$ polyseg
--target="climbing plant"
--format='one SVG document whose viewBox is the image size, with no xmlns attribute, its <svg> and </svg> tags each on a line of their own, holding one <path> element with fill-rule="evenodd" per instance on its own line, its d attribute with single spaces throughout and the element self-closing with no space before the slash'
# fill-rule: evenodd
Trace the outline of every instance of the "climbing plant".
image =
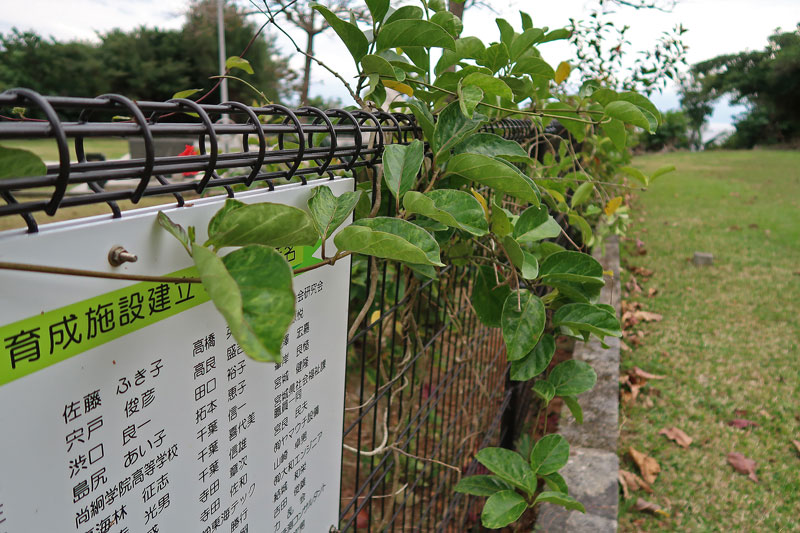
<svg viewBox="0 0 800 533">
<path fill-rule="evenodd" d="M 501 329 L 512 380 L 528 381 L 544 407 L 558 395 L 580 422 L 582 414 L 577 396 L 593 387 L 597 375 L 587 363 L 566 360 L 548 371 L 555 349 L 554 335 L 564 335 L 584 340 L 622 335 L 613 306 L 598 302 L 607 272 L 587 251 L 609 233 L 624 231 L 627 210 L 620 192 L 630 178 L 645 186 L 668 168 L 648 176 L 628 165 L 627 137 L 634 127 L 653 133 L 662 120 L 659 111 L 646 97 L 634 92 L 617 92 L 590 78 L 572 92 L 566 84 L 572 67 L 567 61 L 553 65 L 544 59 L 547 42 L 570 38 L 570 30 L 534 26 L 532 16 L 520 12 L 520 26 L 498 18 L 499 40 L 489 43 L 462 34 L 462 22 L 438 0 L 392 8 L 388 0 L 366 0 L 372 26 L 365 29 L 352 19 L 342 19 L 321 5 L 313 6 L 342 40 L 358 69 L 355 88 L 344 81 L 357 104 L 365 110 L 385 106 L 414 115 L 419 133 L 409 144 L 387 144 L 380 167 L 359 170 L 357 190 L 336 197 L 326 185 L 314 186 L 306 209 L 271 203 L 246 204 L 230 198 L 208 223 L 206 242 L 198 242 L 196 228 L 182 228 L 161 212 L 158 220 L 191 254 L 208 294 L 229 325 L 232 335 L 251 358 L 280 363 L 282 338 L 294 317 L 293 271 L 278 247 L 322 245 L 321 262 L 308 268 L 324 268 L 353 253 L 378 261 L 397 261 L 409 278 L 432 278 L 451 275 L 445 265 L 471 265 L 475 276 L 470 302 L 482 324 Z M 540 501 L 583 511 L 583 505 L 571 497 L 559 471 L 567 462 L 570 447 L 561 435 L 546 435 L 522 453 L 493 447 L 480 450 L 475 457 L 492 473 L 462 478 L 454 490 L 487 498 L 481 515 L 484 527 L 500 528 L 513 523 Z M 520 144 L 491 133 L 491 125 L 509 117 L 530 120 L 532 136 Z M 356 322 L 363 321 L 374 296 L 374 288 Z M 354 212 L 354 222 L 341 228 Z"/>
</svg>

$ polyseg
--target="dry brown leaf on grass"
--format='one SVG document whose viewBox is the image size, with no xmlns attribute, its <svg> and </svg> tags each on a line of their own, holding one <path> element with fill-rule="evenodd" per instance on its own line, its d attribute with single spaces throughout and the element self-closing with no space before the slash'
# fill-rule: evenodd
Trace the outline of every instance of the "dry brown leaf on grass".
<svg viewBox="0 0 800 533">
<path fill-rule="evenodd" d="M 653 491 L 649 484 L 639 476 L 631 472 L 625 470 L 619 469 L 618 474 L 619 481 L 623 489 L 623 494 L 626 499 L 630 496 L 629 491 L 633 491 L 641 489 L 652 495 Z"/>
<path fill-rule="evenodd" d="M 753 460 L 746 457 L 742 454 L 738 452 L 730 452 L 727 456 L 727 461 L 737 472 L 748 475 L 748 478 L 757 483 L 759 482 L 755 472 L 756 466 L 756 462 Z"/>
<path fill-rule="evenodd" d="M 658 293 L 658 289 L 654 287 L 650 287 L 648 290 L 648 297 L 651 298 L 655 296 Z"/>
<path fill-rule="evenodd" d="M 642 498 L 638 498 L 633 507 L 637 511 L 644 512 L 648 512 L 657 515 L 665 517 L 669 517 L 669 513 L 664 510 L 658 505 L 647 501 Z"/>
<path fill-rule="evenodd" d="M 643 291 L 636 279 L 632 274 L 629 280 L 625 286 L 628 291 L 632 293 L 638 293 Z"/>
<path fill-rule="evenodd" d="M 737 418 L 732 420 L 728 422 L 728 425 L 740 429 L 745 429 L 750 426 L 757 427 L 760 425 L 753 421 L 745 419 L 741 419 Z"/>
<path fill-rule="evenodd" d="M 653 484 L 661 470 L 659 463 L 653 458 L 630 447 L 629 452 L 632 459 L 639 469 L 642 477 L 648 484 Z"/>
<path fill-rule="evenodd" d="M 694 440 L 683 431 L 676 427 L 671 427 L 669 428 L 663 428 L 657 434 L 664 435 L 669 439 L 674 441 L 685 449 L 689 447 Z"/>
<path fill-rule="evenodd" d="M 800 441 L 792 439 L 792 442 L 796 449 L 797 449 L 798 453 L 800 453 Z"/>
<path fill-rule="evenodd" d="M 660 314 L 646 311 L 638 310 L 633 313 L 634 317 L 642 321 L 649 322 L 657 322 L 662 320 L 663 316 Z"/>
<path fill-rule="evenodd" d="M 634 367 L 628 372 L 631 374 L 644 379 L 665 379 L 665 376 L 657 375 L 647 372 L 643 370 L 638 367 Z"/>
</svg>

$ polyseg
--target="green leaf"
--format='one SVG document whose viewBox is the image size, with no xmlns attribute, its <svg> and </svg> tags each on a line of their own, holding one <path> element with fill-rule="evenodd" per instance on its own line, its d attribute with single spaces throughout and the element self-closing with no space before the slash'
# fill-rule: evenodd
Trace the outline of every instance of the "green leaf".
<svg viewBox="0 0 800 533">
<path fill-rule="evenodd" d="M 623 123 L 623 122 L 617 119 L 612 119 L 611 121 L 603 123 L 601 126 L 603 133 L 609 137 L 617 150 L 621 151 L 625 150 L 627 139 L 627 132 Z"/>
<path fill-rule="evenodd" d="M 631 124 L 642 128 L 652 133 L 655 131 L 651 129 L 651 124 L 643 113 L 641 109 L 629 102 L 619 100 L 608 103 L 604 109 L 606 116 L 619 120 L 624 123 Z"/>
<path fill-rule="evenodd" d="M 430 141 L 434 138 L 434 132 L 435 128 L 433 115 L 424 103 L 416 99 L 408 99 L 405 103 L 408 105 L 415 117 L 419 126 L 422 128 L 424 137 Z"/>
<path fill-rule="evenodd" d="M 502 238 L 502 243 L 513 265 L 518 268 L 522 267 L 524 260 L 524 256 L 520 245 L 509 235 Z"/>
<path fill-rule="evenodd" d="M 216 232 L 210 235 L 206 245 L 212 245 L 216 248 L 231 246 L 244 246 L 250 244 L 258 244 L 275 247 L 290 246 L 310 246 L 316 244 L 318 237 L 313 221 L 307 212 L 301 209 L 283 204 L 267 203 L 245 205 L 226 213 L 216 225 Z"/>
<path fill-rule="evenodd" d="M 412 6 L 401 6 L 392 13 L 389 16 L 384 22 L 385 25 L 399 20 L 416 19 L 422 19 L 424 15 L 422 9 L 417 6 Z"/>
<path fill-rule="evenodd" d="M 478 129 L 482 125 L 482 120 L 465 117 L 460 108 L 459 102 L 451 102 L 439 115 L 431 142 L 432 149 L 438 158 L 442 154 L 448 151 Z"/>
<path fill-rule="evenodd" d="M 522 277 L 527 280 L 532 280 L 538 277 L 539 268 L 538 261 L 535 256 L 525 250 L 522 250 L 523 258 L 523 262 L 520 268 Z"/>
<path fill-rule="evenodd" d="M 401 219 L 388 217 L 377 217 L 370 219 L 362 219 L 346 227 L 334 237 L 334 242 L 338 250 L 346 251 L 417 264 L 424 264 L 436 266 L 445 266 L 441 263 L 439 245 L 431 235 L 419 226 Z"/>
<path fill-rule="evenodd" d="M 536 491 L 536 480 L 533 472 L 528 464 L 522 456 L 515 452 L 507 449 L 494 447 L 480 449 L 476 455 L 476 459 L 490 471 L 505 481 L 518 488 L 530 494 Z"/>
<path fill-rule="evenodd" d="M 555 366 L 548 376 L 548 381 L 554 386 L 556 395 L 561 396 L 574 396 L 590 390 L 596 382 L 597 376 L 592 367 L 585 362 L 573 359 L 562 362 Z"/>
<path fill-rule="evenodd" d="M 387 0 L 366 0 L 366 3 L 372 17 L 373 22 L 377 23 L 382 22 L 388 11 L 390 2 Z"/>
<path fill-rule="evenodd" d="M 452 157 L 447 166 L 447 174 L 455 174 L 490 187 L 497 191 L 506 193 L 519 199 L 538 206 L 540 202 L 539 192 L 532 180 L 515 169 L 496 159 L 480 154 L 461 153 Z"/>
<path fill-rule="evenodd" d="M 648 183 L 652 182 L 657 178 L 665 174 L 675 171 L 676 167 L 673 165 L 666 165 L 657 169 L 650 177 Z"/>
<path fill-rule="evenodd" d="M 539 475 L 547 475 L 556 472 L 567 464 L 569 457 L 569 444 L 563 436 L 556 434 L 551 434 L 543 437 L 536 443 L 531 453 L 530 460 L 532 470 Z"/>
<path fill-rule="evenodd" d="M 581 216 L 573 213 L 568 213 L 568 221 L 570 226 L 577 227 L 581 232 L 583 242 L 589 242 L 592 237 L 592 229 L 588 222 Z"/>
<path fill-rule="evenodd" d="M 543 239 L 556 237 L 560 234 L 561 228 L 555 220 L 549 215 L 549 211 L 545 205 L 541 205 L 527 208 L 520 216 L 514 228 L 514 235 L 517 241 L 521 243 L 526 242 L 535 242 Z"/>
<path fill-rule="evenodd" d="M 507 284 L 498 287 L 497 279 L 493 267 L 485 265 L 478 267 L 470 301 L 480 321 L 485 325 L 489 327 L 500 327 L 503 306 L 506 299 L 511 292 Z"/>
<path fill-rule="evenodd" d="M 474 116 L 476 106 L 481 102 L 484 96 L 483 90 L 475 86 L 471 86 L 463 87 L 461 83 L 459 82 L 457 93 L 460 109 L 464 116 L 470 119 Z"/>
<path fill-rule="evenodd" d="M 520 11 L 521 22 L 523 30 L 525 30 L 529 29 L 533 27 L 533 23 L 531 18 L 529 14 L 522 11 Z"/>
<path fill-rule="evenodd" d="M 355 208 L 362 195 L 362 191 L 350 191 L 336 197 L 328 186 L 322 185 L 315 188 L 308 201 L 308 205 L 314 225 L 320 237 L 323 241 L 328 239 L 333 232 L 340 226 Z"/>
<path fill-rule="evenodd" d="M 464 77 L 462 83 L 463 87 L 472 86 L 477 86 L 488 96 L 498 96 L 505 99 L 513 100 L 513 92 L 507 84 L 498 78 L 490 75 L 479 72 L 473 72 Z"/>
<path fill-rule="evenodd" d="M 459 37 L 463 29 L 462 21 L 455 15 L 448 11 L 439 11 L 432 16 L 430 20 L 431 22 L 440 26 L 446 30 L 454 39 Z M 452 51 L 456 51 L 455 46 Z"/>
<path fill-rule="evenodd" d="M 555 394 L 555 389 L 548 381 L 544 380 L 540 380 L 535 382 L 532 388 L 532 390 L 543 402 L 546 406 L 554 398 Z"/>
<path fill-rule="evenodd" d="M 455 42 L 452 36 L 443 28 L 435 23 L 423 20 L 405 19 L 386 23 L 381 29 L 376 39 L 377 49 L 382 50 L 399 47 L 423 47 L 430 48 L 434 47 L 443 48 L 455 51 Z"/>
<path fill-rule="evenodd" d="M 569 409 L 578 424 L 583 424 L 583 414 L 582 409 L 575 396 L 567 395 L 562 397 L 562 399 Z"/>
<path fill-rule="evenodd" d="M 634 167 L 624 166 L 619 168 L 620 171 L 635 179 L 641 183 L 646 187 L 649 183 L 647 176 L 638 169 Z"/>
<path fill-rule="evenodd" d="M 562 506 L 569 510 L 576 510 L 585 513 L 585 509 L 583 505 L 573 498 L 561 492 L 550 491 L 546 491 L 539 494 L 533 503 L 547 502 Z"/>
<path fill-rule="evenodd" d="M 32 152 L 24 149 L 10 148 L 0 146 L 0 179 L 9 178 L 16 178 L 32 176 L 44 176 L 47 172 L 46 166 L 40 157 Z"/>
<path fill-rule="evenodd" d="M 531 29 L 524 30 L 522 34 L 516 35 L 509 50 L 511 61 L 515 61 L 532 47 L 534 43 L 540 41 L 544 36 L 544 32 L 538 28 L 529 28 Z"/>
<path fill-rule="evenodd" d="M 557 492 L 560 492 L 564 494 L 568 494 L 568 488 L 566 482 L 562 476 L 557 472 L 553 472 L 555 473 L 539 476 L 544 480 L 550 490 Z"/>
<path fill-rule="evenodd" d="M 542 263 L 540 269 L 540 275 L 543 280 L 550 279 L 558 279 L 570 281 L 585 282 L 596 282 L 603 286 L 603 268 L 601 264 L 591 256 L 582 252 L 572 251 L 563 251 L 552 254 L 546 258 Z"/>
<path fill-rule="evenodd" d="M 491 213 L 491 231 L 497 236 L 501 238 L 511 234 L 513 226 L 506 211 L 495 202 L 493 205 Z"/>
<path fill-rule="evenodd" d="M 424 158 L 424 147 L 422 141 L 414 140 L 409 145 L 391 144 L 386 146 L 384 150 L 383 159 L 384 178 L 388 187 L 399 203 L 400 200 L 405 193 L 413 188 Z"/>
<path fill-rule="evenodd" d="M 189 255 L 192 256 L 191 246 L 192 244 L 186 231 L 183 227 L 170 219 L 163 211 L 158 211 L 157 220 L 160 226 L 163 228 L 176 238 L 184 247 Z"/>
<path fill-rule="evenodd" d="M 174 93 L 172 97 L 173 99 L 186 98 L 204 90 L 202 89 L 189 89 L 180 91 Z"/>
<path fill-rule="evenodd" d="M 657 107 L 645 96 L 635 92 L 626 92 L 617 94 L 616 99 L 619 100 L 629 102 L 640 108 L 642 110 L 651 114 L 656 121 L 655 125 L 651 123 L 652 131 L 655 131 L 656 127 L 662 123 L 662 117 Z"/>
<path fill-rule="evenodd" d="M 238 56 L 232 56 L 228 57 L 225 64 L 228 71 L 235 69 L 239 69 L 244 71 L 249 74 L 254 74 L 254 71 L 248 60 Z"/>
<path fill-rule="evenodd" d="M 543 331 L 546 317 L 544 305 L 539 297 L 527 290 L 523 289 L 509 295 L 504 303 L 501 320 L 502 334 L 506 344 L 507 358 L 510 362 L 521 359 L 535 347 Z"/>
<path fill-rule="evenodd" d="M 573 32 L 565 28 L 561 28 L 552 31 L 546 34 L 541 41 L 541 43 L 570 38 Z"/>
<path fill-rule="evenodd" d="M 515 32 L 513 28 L 506 20 L 498 17 L 495 21 L 500 31 L 501 38 L 501 42 L 510 47 L 513 41 L 515 34 Z"/>
<path fill-rule="evenodd" d="M 577 331 L 584 331 L 593 333 L 602 340 L 606 335 L 616 337 L 620 337 L 622 334 L 619 322 L 614 314 L 607 310 L 590 304 L 582 303 L 572 303 L 563 306 L 556 311 L 553 318 L 553 326 L 565 326 Z"/>
<path fill-rule="evenodd" d="M 555 350 L 555 342 L 553 336 L 549 334 L 543 334 L 534 348 L 523 358 L 511 363 L 510 375 L 512 380 L 517 381 L 527 381 L 539 375 L 545 371 L 549 365 L 553 357 Z"/>
<path fill-rule="evenodd" d="M 574 209 L 582 204 L 590 198 L 592 193 L 594 190 L 594 184 L 588 181 L 581 184 L 574 192 L 571 199 L 571 207 Z"/>
<path fill-rule="evenodd" d="M 516 64 L 511 73 L 518 75 L 523 74 L 528 74 L 535 78 L 537 77 L 549 80 L 554 79 L 555 75 L 554 69 L 544 60 L 538 57 L 527 57 L 519 60 Z"/>
<path fill-rule="evenodd" d="M 224 317 L 233 336 L 248 356 L 256 360 L 278 362 L 282 360 L 280 351 L 286 330 L 294 319 L 295 297 L 292 288 L 292 271 L 284 256 L 272 248 L 257 245 L 247 246 L 231 253 L 221 259 L 207 248 L 193 244 L 193 256 L 205 289 L 216 307 Z"/>
<path fill-rule="evenodd" d="M 513 487 L 498 477 L 493 475 L 472 475 L 461 479 L 454 488 L 453 491 L 476 496 L 490 496 L 497 492 L 504 490 L 513 490 Z"/>
<path fill-rule="evenodd" d="M 481 515 L 481 521 L 483 526 L 490 529 L 499 529 L 517 521 L 527 508 L 527 503 L 523 497 L 515 491 L 509 490 L 505 490 L 496 493 L 489 497 L 485 503 Z"/>
<path fill-rule="evenodd" d="M 509 53 L 505 44 L 501 43 L 495 43 L 488 47 L 485 51 L 482 58 L 477 61 L 478 64 L 487 67 L 494 74 L 502 68 L 508 65 L 509 57 Z"/>
<path fill-rule="evenodd" d="M 220 223 L 226 215 L 235 210 L 248 205 L 235 199 L 227 198 L 222 208 L 219 209 L 212 217 L 209 221 L 207 228 L 207 235 L 215 235 L 219 230 Z"/>
<path fill-rule="evenodd" d="M 356 25 L 341 19 L 334 13 L 326 7 L 319 4 L 315 4 L 311 7 L 321 13 L 330 26 L 337 34 L 344 43 L 357 64 L 358 64 L 367 53 L 369 48 L 369 41 L 362 31 Z"/>
<path fill-rule="evenodd" d="M 481 154 L 491 157 L 502 156 L 525 157 L 529 154 L 515 141 L 505 139 L 493 133 L 480 132 L 469 136 L 464 140 L 453 148 L 453 154 L 466 153 Z"/>
<path fill-rule="evenodd" d="M 477 236 L 485 235 L 488 231 L 488 226 L 482 206 L 472 195 L 463 191 L 447 189 L 434 190 L 424 194 L 414 191 L 408 192 L 404 198 L 404 206 L 409 212 L 423 215 L 451 227 L 463 230 Z"/>
<path fill-rule="evenodd" d="M 365 74 L 376 73 L 381 76 L 392 78 L 396 78 L 394 67 L 387 60 L 380 56 L 372 54 L 367 54 L 361 60 L 362 72 Z"/>
</svg>

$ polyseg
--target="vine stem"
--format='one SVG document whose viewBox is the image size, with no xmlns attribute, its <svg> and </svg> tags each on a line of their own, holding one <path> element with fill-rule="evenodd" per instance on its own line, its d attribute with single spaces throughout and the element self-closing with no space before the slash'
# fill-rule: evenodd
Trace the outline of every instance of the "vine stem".
<svg viewBox="0 0 800 533">
<path fill-rule="evenodd" d="M 497 110 L 511 113 L 559 119 L 559 118 L 589 124 L 595 125 L 610 121 L 610 119 L 606 121 L 600 121 L 586 120 L 578 118 L 566 117 L 562 115 L 549 114 L 544 112 L 536 111 L 529 111 L 506 108 L 484 102 L 480 102 L 479 104 Z M 458 96 L 456 92 L 450 91 L 425 82 L 409 78 L 406 78 L 407 82 L 415 83 L 430 88 L 441 91 L 452 96 Z"/>
<path fill-rule="evenodd" d="M 201 279 L 196 277 L 155 276 L 105 272 L 59 267 L 8 262 L 0 262 L 0 269 L 64 275 L 84 277 L 151 282 L 178 283 L 201 283 Z"/>
</svg>

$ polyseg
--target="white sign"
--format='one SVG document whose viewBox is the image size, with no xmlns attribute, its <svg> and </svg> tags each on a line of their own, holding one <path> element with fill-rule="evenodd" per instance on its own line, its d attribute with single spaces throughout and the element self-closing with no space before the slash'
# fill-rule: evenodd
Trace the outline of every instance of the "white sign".
<svg viewBox="0 0 800 533">
<path fill-rule="evenodd" d="M 338 523 L 349 272 L 349 258 L 295 277 L 296 318 L 284 340 L 282 365 L 252 361 L 239 348 L 200 285 L 136 282 L 7 271 L 0 273 L 0 533 L 53 532 L 100 533 L 263 533 L 324 532 Z M 45 226 L 37 236 L 12 231 L 0 236 L 0 260 L 4 261 L 149 275 L 165 275 L 182 271 L 193 264 L 179 243 L 157 225 L 155 207 L 127 213 L 117 221 L 102 217 Z M 352 178 L 245 193 L 236 198 L 248 203 L 266 201 L 304 207 L 314 186 L 328 185 L 337 196 L 354 188 Z M 192 206 L 164 210 L 177 223 L 197 226 L 198 241 L 203 242 L 208 221 L 225 200 L 219 197 L 195 201 Z M 111 268 L 106 255 L 117 244 L 138 256 L 138 262 Z M 282 250 L 295 265 L 313 263 L 314 248 Z"/>
</svg>

